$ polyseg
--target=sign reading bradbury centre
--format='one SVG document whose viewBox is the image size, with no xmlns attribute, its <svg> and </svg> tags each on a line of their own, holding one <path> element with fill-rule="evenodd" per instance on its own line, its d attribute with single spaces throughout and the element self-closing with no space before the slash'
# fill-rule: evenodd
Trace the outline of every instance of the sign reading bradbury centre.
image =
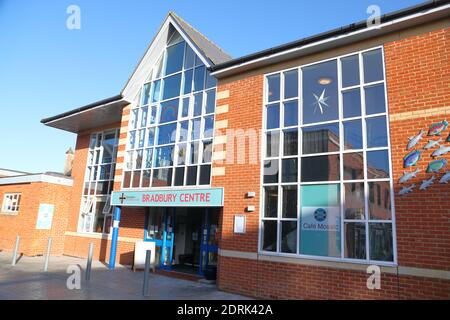
<svg viewBox="0 0 450 320">
<path fill-rule="evenodd" d="M 207 189 L 185 189 L 169 190 L 147 191 L 121 191 L 113 192 L 111 198 L 111 205 L 116 206 L 154 207 L 223 207 L 223 188 L 209 188 Z"/>
</svg>

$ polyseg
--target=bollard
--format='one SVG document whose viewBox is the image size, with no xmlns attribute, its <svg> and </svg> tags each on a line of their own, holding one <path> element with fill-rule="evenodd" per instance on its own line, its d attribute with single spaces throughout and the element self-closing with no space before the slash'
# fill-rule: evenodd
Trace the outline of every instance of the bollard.
<svg viewBox="0 0 450 320">
<path fill-rule="evenodd" d="M 146 253 L 145 268 L 144 277 L 143 292 L 143 296 L 148 297 L 149 295 L 149 276 L 151 260 L 151 250 L 147 250 Z"/>
<path fill-rule="evenodd" d="M 20 237 L 21 236 L 17 235 L 16 240 L 15 247 L 12 260 L 12 266 L 15 266 L 16 265 L 17 255 L 19 247 L 20 241 Z"/>
<path fill-rule="evenodd" d="M 49 236 L 48 241 L 47 249 L 46 253 L 44 267 L 44 272 L 47 272 L 48 270 L 49 257 L 51 252 L 52 238 L 50 237 Z"/>
<path fill-rule="evenodd" d="M 87 259 L 86 274 L 85 279 L 86 281 L 90 281 L 91 270 L 92 262 L 93 255 L 94 243 L 91 242 L 89 246 L 88 261 Z"/>
</svg>

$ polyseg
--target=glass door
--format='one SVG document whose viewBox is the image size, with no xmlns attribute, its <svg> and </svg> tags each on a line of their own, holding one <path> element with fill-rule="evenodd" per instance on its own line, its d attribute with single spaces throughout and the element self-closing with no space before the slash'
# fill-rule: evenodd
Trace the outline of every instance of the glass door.
<svg viewBox="0 0 450 320">
<path fill-rule="evenodd" d="M 159 267 L 163 269 L 170 270 L 172 265 L 173 252 L 174 234 L 175 213 L 173 209 L 165 208 L 149 208 L 147 215 L 148 222 L 144 237 L 144 241 L 155 242 L 156 253 L 155 257 L 157 262 L 159 260 Z"/>
<path fill-rule="evenodd" d="M 218 221 L 219 215 L 215 210 L 207 209 L 205 211 L 202 226 L 201 250 L 200 255 L 200 268 L 199 273 L 203 276 L 206 270 L 211 270 L 217 267 L 218 243 Z"/>
</svg>

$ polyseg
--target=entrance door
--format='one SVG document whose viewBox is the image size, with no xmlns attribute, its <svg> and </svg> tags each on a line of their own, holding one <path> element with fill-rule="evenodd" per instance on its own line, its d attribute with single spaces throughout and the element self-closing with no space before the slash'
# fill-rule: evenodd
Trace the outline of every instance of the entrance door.
<svg viewBox="0 0 450 320">
<path fill-rule="evenodd" d="M 202 233 L 200 259 L 200 269 L 199 273 L 203 275 L 206 270 L 212 267 L 217 267 L 218 243 L 218 213 L 214 210 L 208 209 L 205 210 L 202 227 Z"/>
<path fill-rule="evenodd" d="M 163 269 L 169 270 L 171 269 L 173 252 L 174 231 L 175 217 L 175 213 L 174 209 L 166 208 L 151 208 L 149 213 L 147 214 L 148 220 L 148 228 L 145 230 L 144 241 L 155 242 L 156 252 L 156 261 L 159 261 L 159 267 Z"/>
</svg>

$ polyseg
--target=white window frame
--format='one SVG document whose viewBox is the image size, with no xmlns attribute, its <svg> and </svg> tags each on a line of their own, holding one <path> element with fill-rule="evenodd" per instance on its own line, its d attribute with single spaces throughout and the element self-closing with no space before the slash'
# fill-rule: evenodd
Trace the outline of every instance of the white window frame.
<svg viewBox="0 0 450 320">
<path fill-rule="evenodd" d="M 206 88 L 208 73 L 207 66 L 202 62 L 197 65 L 197 59 L 201 59 L 186 39 L 182 38 L 185 44 L 184 49 L 184 59 L 186 58 L 187 47 L 190 47 L 194 54 L 194 63 L 192 67 L 186 68 L 184 61 L 181 70 L 173 73 L 164 75 L 164 71 L 159 77 L 155 77 L 155 73 L 158 63 L 153 66 L 149 79 L 142 83 L 139 103 L 134 106 L 131 112 L 138 110 L 137 123 L 135 127 L 129 122 L 125 155 L 125 167 L 121 185 L 122 189 L 127 190 L 169 190 L 173 188 L 186 189 L 210 187 L 212 180 L 212 149 L 211 152 L 211 160 L 203 164 L 203 153 L 204 143 L 211 141 L 213 146 L 215 135 L 216 99 L 214 99 L 215 107 L 213 113 L 206 113 L 207 92 L 214 91 L 217 95 L 217 87 Z M 161 104 L 178 98 L 178 114 L 176 120 L 160 124 L 159 120 L 161 111 Z M 164 88 L 163 80 L 167 78 L 181 73 L 180 92 L 178 96 L 163 100 Z M 176 131 L 175 142 L 161 145 L 157 144 L 159 132 L 158 128 L 162 125 L 168 125 L 170 124 L 176 124 Z M 156 149 L 164 147 L 173 147 L 173 164 L 170 166 L 155 167 L 156 156 Z M 160 187 L 152 187 L 153 183 L 154 171 L 157 169 L 172 169 L 172 174 L 170 186 Z M 158 80 L 161 81 L 158 101 L 154 103 L 150 95 L 147 105 L 142 103 L 144 95 L 143 94 L 145 86 Z M 203 66 L 205 68 L 204 89 L 197 91 L 194 90 L 195 69 Z M 186 185 L 187 181 L 187 171 L 189 167 L 197 167 L 196 184 L 192 185 Z M 210 175 L 208 184 L 200 184 L 200 179 L 201 167 L 210 165 Z M 195 96 L 202 92 L 202 111 L 200 115 L 194 116 L 194 106 Z M 192 71 L 191 89 L 190 93 L 184 94 L 184 76 L 186 71 Z M 212 116 L 214 120 L 211 137 L 204 137 L 205 119 Z M 198 143 L 199 152 L 196 164 L 189 164 L 189 160 L 192 152 L 191 147 L 191 143 Z M 181 123 L 188 120 L 188 133 L 186 141 L 179 142 Z M 175 177 L 176 169 L 184 167 L 183 186 L 175 186 Z M 186 144 L 185 165 L 178 165 L 178 151 L 181 144 Z M 200 136 L 196 139 L 192 139 L 192 133 L 193 129 L 192 122 L 200 118 Z M 169 45 L 165 45 L 162 53 L 156 61 L 162 60 L 163 69 L 165 68 L 167 57 L 167 48 L 179 44 L 179 42 Z M 136 169 L 136 152 L 143 149 L 143 154 L 142 165 L 140 169 Z M 187 117 L 182 117 L 183 101 L 185 98 L 189 98 L 189 112 Z M 153 127 L 155 136 L 153 146 L 147 146 L 148 131 Z M 153 149 L 152 160 L 150 169 L 145 166 L 147 150 Z M 139 131 L 146 128 L 144 144 L 143 147 L 139 147 L 138 142 Z M 149 187 L 143 186 L 143 171 L 150 171 L 150 176 Z M 148 107 L 148 113 L 145 127 L 141 127 L 142 109 Z M 156 107 L 156 116 L 155 123 L 151 124 L 149 120 L 151 115 L 150 111 L 152 107 Z M 135 172 L 139 172 L 139 187 L 133 187 L 133 180 Z M 135 131 L 135 142 L 133 148 L 130 147 L 130 134 Z M 125 174 L 130 173 L 130 183 L 129 187 L 125 187 Z M 127 167 L 131 153 L 133 156 L 131 169 Z"/>
<path fill-rule="evenodd" d="M 5 193 L 3 197 L 2 208 L 1 212 L 3 213 L 14 214 L 18 214 L 20 209 L 21 193 Z"/>
<path fill-rule="evenodd" d="M 93 231 L 94 224 L 96 215 L 104 215 L 104 220 L 102 228 L 103 231 L 107 229 L 106 223 L 112 215 L 111 205 L 107 214 L 105 208 L 109 202 L 111 192 L 113 190 L 118 148 L 119 144 L 120 130 L 119 128 L 113 128 L 91 133 L 90 138 L 86 166 L 86 170 L 83 185 L 82 195 L 80 207 L 78 226 L 78 232 L 93 234 L 100 234 Z M 102 163 L 104 147 L 103 146 L 103 141 L 105 136 L 114 133 L 115 142 L 113 146 L 111 162 Z M 101 179 L 101 166 L 111 166 L 110 169 L 109 179 Z M 97 193 L 98 183 L 108 183 L 108 189 L 107 194 L 103 194 Z M 102 202 L 103 199 L 106 199 L 105 207 L 98 213 L 95 212 L 97 202 Z M 91 146 L 92 137 L 96 136 L 95 145 Z M 95 159 L 98 155 L 99 160 L 97 164 L 95 164 Z M 91 194 L 91 188 L 93 188 L 93 194 Z M 86 187 L 87 183 L 87 193 L 85 193 Z M 97 172 L 95 172 L 95 167 L 97 168 Z M 98 143 L 99 136 L 101 139 Z"/>
<path fill-rule="evenodd" d="M 390 130 L 388 98 L 384 46 L 377 46 L 366 49 L 302 65 L 265 74 L 262 101 L 263 110 L 261 148 L 260 191 L 260 202 L 258 252 L 263 255 L 338 262 L 344 262 L 369 265 L 392 266 L 398 265 L 397 254 L 397 248 L 394 191 Z M 302 185 L 320 185 L 322 184 L 338 184 L 340 191 L 340 215 L 341 257 L 331 257 L 300 254 L 300 221 L 301 203 L 300 194 Z M 307 124 L 302 123 L 303 92 L 302 81 L 302 68 L 335 60 L 337 64 L 339 118 L 334 120 Z M 297 182 L 284 184 L 281 180 L 282 171 L 281 160 L 290 157 L 282 157 L 283 146 L 284 114 L 283 102 L 298 100 L 298 125 L 290 128 L 298 128 L 298 154 L 294 157 L 298 158 Z M 340 147 L 338 152 L 329 152 L 322 154 L 303 155 L 302 146 L 302 128 L 327 124 L 339 123 Z M 335 154 L 340 155 L 340 181 L 301 182 L 301 159 L 306 156 L 332 155 Z M 369 213 L 368 204 L 368 182 L 389 181 L 390 189 L 391 213 L 391 220 L 372 220 L 368 217 Z M 369 240 L 370 234 L 369 223 L 391 223 L 392 229 L 392 239 L 393 261 L 375 261 L 370 259 L 370 245 Z M 365 202 L 365 220 L 354 220 L 344 219 L 344 200 L 345 192 L 344 183 L 364 182 Z M 345 231 L 344 226 L 346 222 L 354 222 L 365 223 L 366 259 L 345 258 L 345 249 L 344 245 Z M 367 179 L 367 151 L 376 151 L 378 150 L 387 150 L 388 154 L 390 177 L 385 179 Z M 387 130 L 387 147 L 367 148 L 366 119 L 380 117 L 385 117 Z M 382 54 L 383 80 L 364 83 L 363 53 L 380 49 Z M 365 95 L 365 88 L 378 84 L 384 84 L 386 111 L 366 116 Z M 344 142 L 343 121 L 361 120 L 362 127 L 363 149 L 344 150 L 343 146 Z M 363 152 L 364 158 L 364 179 L 356 180 L 344 180 L 344 170 L 343 155 L 347 153 L 356 153 Z M 359 55 L 359 71 L 360 81 L 358 85 L 342 88 L 341 58 Z M 297 253 L 281 253 L 281 222 L 290 220 L 297 221 Z M 361 98 L 361 117 L 343 118 L 343 111 L 342 92 L 355 88 L 360 88 Z M 282 187 L 291 184 L 297 186 L 297 219 L 282 219 Z M 272 252 L 262 250 L 263 238 L 263 220 L 272 220 L 277 221 L 277 252 Z M 264 218 L 264 186 L 278 186 L 278 197 L 277 218 Z M 284 99 L 284 72 L 298 69 L 298 94 L 297 98 Z M 266 122 L 266 105 L 280 103 L 280 128 L 266 130 L 265 126 Z M 271 184 L 264 184 L 264 161 L 271 160 L 279 160 L 279 179 L 277 183 Z M 266 158 L 266 133 L 271 132 L 280 132 L 278 157 Z M 268 86 L 267 77 L 280 74 L 280 100 L 268 102 Z"/>
</svg>

